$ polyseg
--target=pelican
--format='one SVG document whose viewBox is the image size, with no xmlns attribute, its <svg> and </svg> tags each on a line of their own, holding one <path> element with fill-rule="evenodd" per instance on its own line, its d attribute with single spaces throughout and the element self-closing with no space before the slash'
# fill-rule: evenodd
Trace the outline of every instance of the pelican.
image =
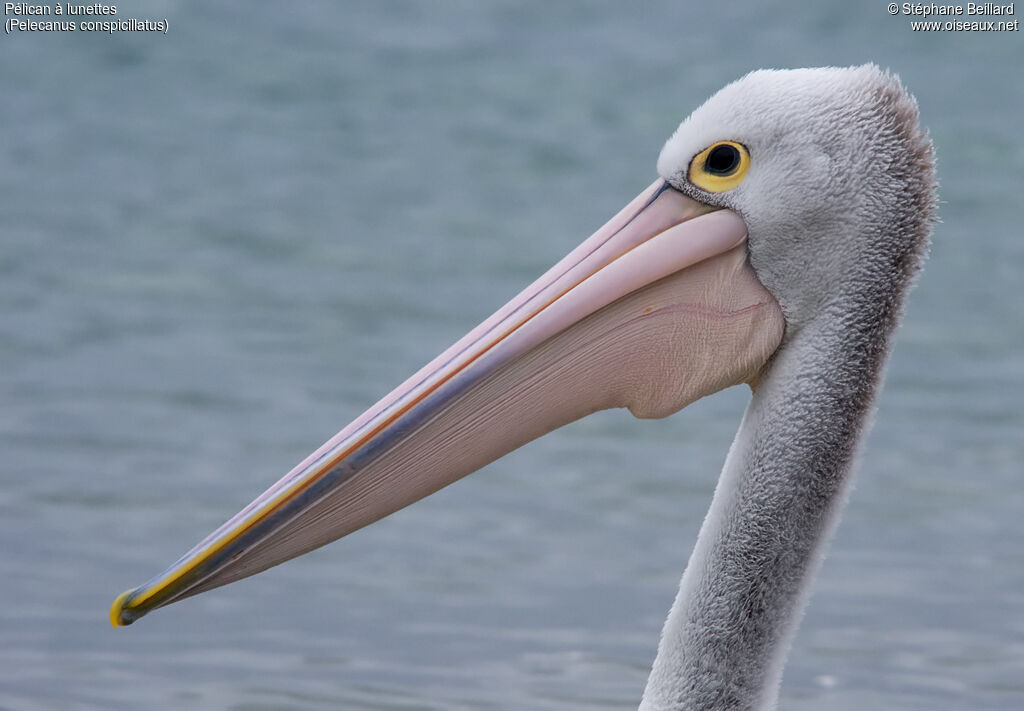
<svg viewBox="0 0 1024 711">
<path fill-rule="evenodd" d="M 679 125 L 658 156 L 656 181 L 545 274 L 336 435 L 165 571 L 114 600 L 111 623 L 126 626 L 156 608 L 260 572 L 361 528 L 451 483 L 555 428 L 603 408 L 624 407 L 640 418 L 665 417 L 704 395 L 745 383 L 752 393 L 662 633 L 640 709 L 774 709 L 784 662 L 811 584 L 850 487 L 851 471 L 873 410 L 904 299 L 923 263 L 935 215 L 936 189 L 932 143 L 919 125 L 917 104 L 897 77 L 871 64 L 858 67 L 755 71 L 722 88 Z"/>
</svg>

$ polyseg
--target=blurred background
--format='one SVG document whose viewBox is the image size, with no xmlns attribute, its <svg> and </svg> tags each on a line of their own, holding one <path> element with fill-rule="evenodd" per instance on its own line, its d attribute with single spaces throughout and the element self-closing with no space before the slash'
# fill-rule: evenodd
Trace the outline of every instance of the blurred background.
<svg viewBox="0 0 1024 711">
<path fill-rule="evenodd" d="M 755 68 L 876 63 L 897 71 L 914 93 L 937 146 L 943 200 L 930 263 L 910 301 L 851 502 L 818 580 L 782 684 L 784 709 L 1018 709 L 1024 706 L 1024 459 L 1021 193 L 1022 46 L 1020 33 L 917 33 L 882 4 L 714 3 L 385 2 L 209 4 L 154 0 L 118 4 L 118 18 L 169 19 L 167 33 L 14 33 L 0 37 L 0 456 L 0 709 L 580 709 L 636 707 L 659 635 L 748 393 L 733 388 L 663 421 L 636 421 L 626 412 L 601 413 L 535 442 L 464 481 L 339 543 L 251 579 L 162 610 L 127 630 L 111 630 L 106 610 L 116 594 L 153 576 L 383 394 L 532 280 L 653 180 L 659 148 L 681 119 L 718 88 Z"/>
</svg>

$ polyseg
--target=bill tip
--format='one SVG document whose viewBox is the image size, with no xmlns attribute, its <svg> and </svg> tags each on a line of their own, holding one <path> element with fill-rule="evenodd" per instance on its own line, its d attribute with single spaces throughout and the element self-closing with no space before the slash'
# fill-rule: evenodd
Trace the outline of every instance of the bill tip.
<svg viewBox="0 0 1024 711">
<path fill-rule="evenodd" d="M 117 597 L 112 604 L 110 610 L 110 622 L 114 628 L 130 625 L 134 620 L 125 614 L 125 603 L 134 590 L 126 590 Z"/>
</svg>

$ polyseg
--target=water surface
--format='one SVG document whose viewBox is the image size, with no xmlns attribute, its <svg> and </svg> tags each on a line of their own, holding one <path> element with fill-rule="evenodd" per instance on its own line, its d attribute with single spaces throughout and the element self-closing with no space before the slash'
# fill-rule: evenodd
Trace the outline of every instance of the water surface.
<svg viewBox="0 0 1024 711">
<path fill-rule="evenodd" d="M 680 119 L 723 84 L 756 67 L 876 62 L 896 69 L 916 94 L 938 149 L 943 201 L 930 264 L 910 302 L 857 485 L 793 649 L 781 696 L 783 709 L 1020 709 L 1024 704 L 1023 362 L 1020 117 L 1024 107 L 1020 34 L 917 34 L 883 8 L 831 9 L 782 4 L 587 3 L 586 9 L 542 2 L 326 3 L 250 5 L 243 11 L 156 0 L 118 6 L 121 16 L 170 18 L 169 35 L 6 35 L 0 38 L 0 207 L 0 545 L 0 709 L 627 709 L 638 702 L 661 628 L 747 396 L 741 389 L 722 393 L 664 421 L 639 422 L 623 412 L 602 413 L 540 440 L 452 487 L 341 542 L 255 578 L 162 610 L 127 630 L 111 631 L 105 611 L 115 594 L 159 571 L 380 396 L 528 283 L 653 179 L 656 153 Z"/>
</svg>

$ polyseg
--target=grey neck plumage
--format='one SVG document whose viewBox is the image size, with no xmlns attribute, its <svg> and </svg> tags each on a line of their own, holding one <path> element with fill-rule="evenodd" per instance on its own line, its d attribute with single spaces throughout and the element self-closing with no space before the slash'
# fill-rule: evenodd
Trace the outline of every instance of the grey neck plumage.
<svg viewBox="0 0 1024 711">
<path fill-rule="evenodd" d="M 865 319 L 824 311 L 821 319 L 788 336 L 757 386 L 729 453 L 711 505 L 667 621 L 640 710 L 740 711 L 774 709 L 783 663 L 811 581 L 844 501 L 858 444 L 868 425 L 901 298 Z"/>
<path fill-rule="evenodd" d="M 820 160 L 785 173 L 804 176 L 818 163 L 833 167 L 810 194 L 776 191 L 781 199 L 769 205 L 722 194 L 720 206 L 737 209 L 748 223 L 748 257 L 762 284 L 774 295 L 787 319 L 784 341 L 764 371 L 727 458 L 714 498 L 667 621 L 641 706 L 642 711 L 763 711 L 775 708 L 783 663 L 812 579 L 845 498 L 859 442 L 866 431 L 903 301 L 924 259 L 935 212 L 936 191 L 933 147 L 920 126 L 915 102 L 895 78 L 867 67 L 859 69 L 842 110 L 833 96 L 810 115 L 818 128 L 810 129 L 805 114 L 791 120 L 800 122 L 798 147 L 811 135 L 830 138 L 814 143 Z M 668 174 L 674 169 L 672 139 L 661 156 Z M 692 187 L 680 179 L 676 187 L 685 192 Z"/>
</svg>

